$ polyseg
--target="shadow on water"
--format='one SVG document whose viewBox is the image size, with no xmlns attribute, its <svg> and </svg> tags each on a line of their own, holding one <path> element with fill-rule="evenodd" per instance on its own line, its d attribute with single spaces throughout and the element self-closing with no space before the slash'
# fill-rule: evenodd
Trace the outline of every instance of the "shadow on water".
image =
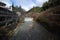
<svg viewBox="0 0 60 40">
<path fill-rule="evenodd" d="M 56 35 L 57 40 L 60 40 L 60 28 L 59 30 L 60 27 L 57 25 L 53 23 L 54 24 L 50 24 L 45 22 L 37 22 L 40 24 L 49 32 L 54 35 Z M 51 28 L 52 26 L 53 28 L 54 29 Z"/>
</svg>

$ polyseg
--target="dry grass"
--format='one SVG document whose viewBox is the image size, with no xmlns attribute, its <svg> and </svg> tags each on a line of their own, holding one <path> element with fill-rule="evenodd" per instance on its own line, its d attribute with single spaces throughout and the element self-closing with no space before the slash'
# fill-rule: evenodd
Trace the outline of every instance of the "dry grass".
<svg viewBox="0 0 60 40">
<path fill-rule="evenodd" d="M 34 13 L 33 11 L 32 13 L 28 13 L 29 16 L 34 18 L 34 20 L 38 20 L 41 23 L 41 22 L 44 24 L 45 23 L 46 25 L 48 25 L 47 27 L 48 27 L 48 29 L 50 29 L 50 30 L 57 30 L 57 29 L 60 29 L 60 6 L 57 6 L 58 7 L 51 8 L 46 10 L 40 13 Z M 55 14 L 58 14 L 58 15 L 55 15 Z M 46 23 L 47 23 L 47 24 Z M 48 24 L 49 24 L 49 25 Z"/>
</svg>

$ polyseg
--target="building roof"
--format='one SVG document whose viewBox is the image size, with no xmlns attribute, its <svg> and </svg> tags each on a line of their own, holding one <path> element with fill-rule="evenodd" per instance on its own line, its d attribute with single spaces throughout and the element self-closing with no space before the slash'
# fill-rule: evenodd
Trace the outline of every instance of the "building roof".
<svg viewBox="0 0 60 40">
<path fill-rule="evenodd" d="M 0 5 L 5 6 L 6 6 L 6 4 L 2 2 L 0 2 Z"/>
<path fill-rule="evenodd" d="M 4 8 L 0 7 L 0 12 L 1 10 L 6 12 L 7 11 L 11 13 L 14 13 L 6 8 Z"/>
<path fill-rule="evenodd" d="M 4 11 L 6 13 L 7 11 L 9 15 L 9 13 L 15 15 L 16 15 L 16 12 L 11 11 L 6 8 L 4 8 L 0 7 L 0 11 Z"/>
</svg>

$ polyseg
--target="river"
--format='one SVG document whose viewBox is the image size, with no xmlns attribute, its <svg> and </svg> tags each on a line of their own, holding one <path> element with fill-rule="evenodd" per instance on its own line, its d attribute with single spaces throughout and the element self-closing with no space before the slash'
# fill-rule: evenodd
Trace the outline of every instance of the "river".
<svg viewBox="0 0 60 40">
<path fill-rule="evenodd" d="M 19 26 L 18 31 L 17 29 L 18 32 L 9 40 L 56 40 L 56 36 L 47 31 L 43 26 L 34 21 L 26 21 L 21 25 L 23 26 Z M 57 38 L 57 40 L 58 40 L 58 39 Z"/>
</svg>

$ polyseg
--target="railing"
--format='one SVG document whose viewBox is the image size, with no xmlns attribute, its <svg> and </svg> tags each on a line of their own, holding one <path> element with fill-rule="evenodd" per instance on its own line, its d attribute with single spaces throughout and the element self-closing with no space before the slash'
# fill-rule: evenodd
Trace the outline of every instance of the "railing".
<svg viewBox="0 0 60 40">
<path fill-rule="evenodd" d="M 8 10 L 9 9 L 3 8 L 0 7 L 0 18 L 3 17 L 5 17 L 5 19 L 1 21 L 0 20 L 0 24 L 6 23 L 5 24 L 5 26 L 9 26 L 8 25 L 13 23 L 14 22 L 14 23 L 18 21 L 18 16 L 14 13 L 13 12 Z M 12 23 L 10 23 L 11 21 Z"/>
</svg>

